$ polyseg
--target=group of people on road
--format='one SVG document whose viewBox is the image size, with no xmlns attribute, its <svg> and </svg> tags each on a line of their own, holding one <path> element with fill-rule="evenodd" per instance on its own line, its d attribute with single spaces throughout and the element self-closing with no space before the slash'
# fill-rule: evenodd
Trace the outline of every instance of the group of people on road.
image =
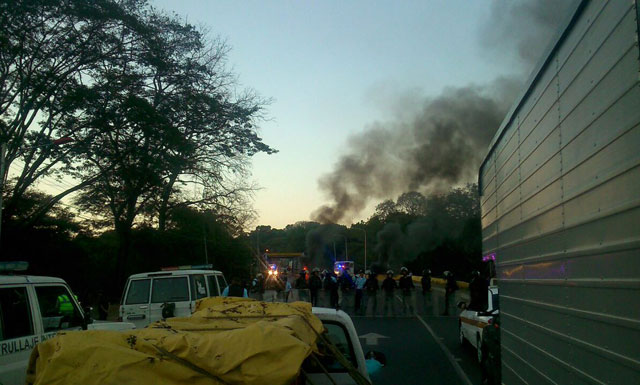
<svg viewBox="0 0 640 385">
<path fill-rule="evenodd" d="M 388 270 L 384 279 L 380 285 L 376 274 L 369 270 L 360 270 L 354 278 L 346 269 L 336 274 L 330 271 L 314 268 L 310 274 L 304 269 L 294 278 L 284 273 L 279 279 L 276 296 L 282 296 L 281 300 L 287 303 L 290 299 L 309 302 L 314 306 L 328 306 L 337 309 L 351 308 L 352 300 L 354 313 L 358 315 L 377 314 L 378 308 L 378 293 L 382 291 L 383 315 L 414 315 L 416 310 L 413 295 L 416 287 L 411 272 L 403 266 L 400 270 L 400 277 L 396 280 L 393 270 Z M 231 280 L 231 284 L 224 289 L 222 296 L 251 297 L 264 301 L 265 281 L 263 273 L 258 273 L 247 288 L 236 276 Z M 486 308 L 486 283 L 477 271 L 472 274 L 470 285 L 471 299 L 470 308 L 479 309 Z M 445 299 L 443 315 L 449 315 L 458 286 L 452 272 L 445 271 Z M 431 279 L 431 270 L 422 270 L 420 284 L 425 308 L 430 305 Z M 319 293 L 323 290 L 328 293 L 329 303 L 320 304 Z M 398 312 L 396 308 L 396 299 L 400 300 L 401 308 Z M 294 291 L 298 298 L 291 298 Z"/>
</svg>

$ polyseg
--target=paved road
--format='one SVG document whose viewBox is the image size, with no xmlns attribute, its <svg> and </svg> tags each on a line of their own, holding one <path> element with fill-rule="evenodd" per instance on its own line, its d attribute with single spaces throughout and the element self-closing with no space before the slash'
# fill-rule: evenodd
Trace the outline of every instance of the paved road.
<svg viewBox="0 0 640 385">
<path fill-rule="evenodd" d="M 443 316 L 444 306 L 444 288 L 435 286 L 425 299 L 420 292 L 414 293 L 410 302 L 413 306 L 416 315 L 403 315 L 401 296 L 395 295 L 393 305 L 396 314 L 392 317 L 389 310 L 383 317 L 384 301 L 382 294 L 376 297 L 376 312 L 373 311 L 373 300 L 370 299 L 366 314 L 354 312 L 354 294 L 342 297 L 342 309 L 350 314 L 360 336 L 375 334 L 381 335 L 388 338 L 360 338 L 365 353 L 371 350 L 383 352 L 387 359 L 387 365 L 378 372 L 371 375 L 373 383 L 377 385 L 398 384 L 404 385 L 421 384 L 448 384 L 475 385 L 481 383 L 480 367 L 476 360 L 475 350 L 468 345 L 463 347 L 458 343 L 458 308 L 449 309 L 451 316 Z M 454 304 L 460 301 L 468 301 L 468 292 L 461 290 L 456 293 Z M 321 292 L 318 306 L 328 307 L 329 303 L 327 293 Z M 274 293 L 266 292 L 264 300 L 269 300 Z M 297 294 L 293 294 L 293 299 L 298 300 Z"/>
</svg>

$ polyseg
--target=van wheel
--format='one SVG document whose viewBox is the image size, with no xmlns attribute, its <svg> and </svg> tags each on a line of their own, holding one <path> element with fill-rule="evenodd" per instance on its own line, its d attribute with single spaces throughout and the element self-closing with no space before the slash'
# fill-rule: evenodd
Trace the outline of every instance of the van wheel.
<svg viewBox="0 0 640 385">
<path fill-rule="evenodd" d="M 482 340 L 479 334 L 478 334 L 476 339 L 477 355 L 477 359 L 479 363 L 482 363 L 482 357 L 483 359 L 482 350 Z"/>
</svg>

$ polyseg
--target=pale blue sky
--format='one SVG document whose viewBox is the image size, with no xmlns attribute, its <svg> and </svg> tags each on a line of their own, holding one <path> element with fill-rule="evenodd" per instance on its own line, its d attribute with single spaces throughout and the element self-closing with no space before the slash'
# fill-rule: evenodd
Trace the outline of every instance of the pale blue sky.
<svg viewBox="0 0 640 385">
<path fill-rule="evenodd" d="M 267 111 L 272 120 L 262 124 L 260 133 L 266 143 L 280 150 L 276 155 L 258 155 L 253 160 L 253 178 L 263 188 L 254 195 L 259 218 L 255 223 L 281 227 L 300 220 L 309 220 L 311 212 L 327 200 L 318 189 L 317 178 L 331 170 L 334 162 L 341 153 L 350 134 L 360 132 L 374 121 L 390 119 L 406 94 L 438 95 L 444 87 L 488 82 L 497 76 L 511 71 L 510 66 L 482 53 L 478 35 L 489 14 L 489 0 L 390 1 L 256 1 L 152 0 L 155 6 L 185 16 L 190 23 L 208 27 L 212 34 L 226 39 L 232 48 L 228 60 L 242 85 L 255 89 L 260 95 L 274 99 Z M 369 209 L 361 215 L 365 219 L 372 213 Z"/>
</svg>

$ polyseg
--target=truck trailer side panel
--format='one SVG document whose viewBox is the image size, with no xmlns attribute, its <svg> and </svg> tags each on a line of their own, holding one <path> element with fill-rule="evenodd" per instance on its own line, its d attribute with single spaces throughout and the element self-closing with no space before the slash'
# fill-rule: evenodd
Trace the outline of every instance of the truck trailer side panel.
<svg viewBox="0 0 640 385">
<path fill-rule="evenodd" d="M 480 169 L 479 181 L 481 198 L 484 254 L 495 254 L 501 301 L 502 381 L 506 384 L 640 384 L 640 51 L 638 45 L 638 4 L 633 0 L 578 1 L 571 18 L 530 81 L 528 88 L 503 122 Z"/>
</svg>

